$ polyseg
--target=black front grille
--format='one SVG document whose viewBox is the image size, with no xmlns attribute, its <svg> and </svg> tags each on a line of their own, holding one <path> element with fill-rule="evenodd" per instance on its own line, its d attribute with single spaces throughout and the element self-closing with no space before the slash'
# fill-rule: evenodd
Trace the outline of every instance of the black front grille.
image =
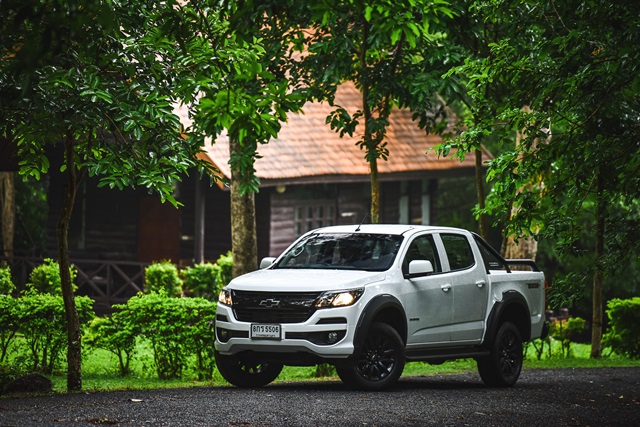
<svg viewBox="0 0 640 427">
<path fill-rule="evenodd" d="M 320 292 L 293 293 L 261 292 L 239 291 L 235 290 L 232 293 L 234 315 L 238 321 L 266 323 L 300 323 L 308 320 L 315 311 L 314 303 L 321 294 Z"/>
</svg>

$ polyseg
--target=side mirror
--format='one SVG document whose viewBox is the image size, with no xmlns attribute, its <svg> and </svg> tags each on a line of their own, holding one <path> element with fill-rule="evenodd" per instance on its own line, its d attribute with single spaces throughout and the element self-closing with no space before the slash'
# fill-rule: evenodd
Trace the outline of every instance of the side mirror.
<svg viewBox="0 0 640 427">
<path fill-rule="evenodd" d="M 261 260 L 259 268 L 262 269 L 264 269 L 271 266 L 272 265 L 276 258 L 277 257 L 266 257 Z"/>
<path fill-rule="evenodd" d="M 408 277 L 409 279 L 419 277 L 425 276 L 434 272 L 433 266 L 431 262 L 427 260 L 415 260 L 410 262 L 409 267 L 409 272 Z"/>
</svg>

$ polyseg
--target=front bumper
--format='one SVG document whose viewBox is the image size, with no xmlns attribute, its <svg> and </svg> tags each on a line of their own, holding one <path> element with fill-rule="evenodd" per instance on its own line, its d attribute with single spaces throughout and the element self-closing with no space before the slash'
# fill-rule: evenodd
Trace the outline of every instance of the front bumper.
<svg viewBox="0 0 640 427">
<path fill-rule="evenodd" d="M 250 339 L 250 331 L 252 323 L 237 321 L 231 307 L 219 303 L 217 308 L 216 319 L 216 333 L 215 350 L 224 355 L 230 355 L 245 351 L 249 351 L 265 353 L 306 353 L 325 359 L 341 359 L 350 356 L 353 352 L 353 338 L 355 326 L 353 306 L 318 310 L 308 319 L 301 323 L 281 323 L 281 339 Z"/>
</svg>

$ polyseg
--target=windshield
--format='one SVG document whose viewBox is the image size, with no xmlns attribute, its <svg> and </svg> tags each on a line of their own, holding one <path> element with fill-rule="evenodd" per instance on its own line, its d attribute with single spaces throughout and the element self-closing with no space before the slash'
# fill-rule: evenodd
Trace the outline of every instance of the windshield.
<svg viewBox="0 0 640 427">
<path fill-rule="evenodd" d="M 394 260 L 403 237 L 396 235 L 342 233 L 340 234 L 312 234 L 299 242 L 288 251 L 273 268 L 337 269 L 353 269 L 371 271 L 383 271 L 388 269 Z"/>
</svg>

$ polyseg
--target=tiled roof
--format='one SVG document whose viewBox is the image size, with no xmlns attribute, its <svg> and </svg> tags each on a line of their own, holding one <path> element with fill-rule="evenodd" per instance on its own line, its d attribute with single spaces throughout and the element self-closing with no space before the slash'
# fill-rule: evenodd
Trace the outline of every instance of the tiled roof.
<svg viewBox="0 0 640 427">
<path fill-rule="evenodd" d="M 348 180 L 367 180 L 369 175 L 369 166 L 364 158 L 365 152 L 356 145 L 363 131 L 363 126 L 359 124 L 353 137 L 346 135 L 342 138 L 325 123 L 326 117 L 335 108 L 326 103 L 307 103 L 303 108 L 304 113 L 289 114 L 287 123 L 283 124 L 277 138 L 264 145 L 258 146 L 258 154 L 262 157 L 255 162 L 256 173 L 263 185 L 299 182 L 338 182 Z M 441 175 L 445 173 L 472 173 L 474 166 L 474 155 L 466 156 L 464 162 L 449 158 L 438 158 L 434 152 L 426 153 L 428 149 L 441 142 L 441 137 L 434 135 L 426 135 L 411 118 L 410 111 L 395 109 L 391 115 L 387 135 L 388 161 L 379 159 L 378 164 L 381 180 L 392 175 Z M 214 144 L 206 144 L 204 156 L 216 166 L 226 178 L 230 177 L 228 137 L 224 135 L 218 138 Z M 351 83 L 341 85 L 336 95 L 335 104 L 343 107 L 351 114 L 360 109 L 361 94 Z M 484 158 L 491 158 L 490 154 L 484 149 Z"/>
</svg>

